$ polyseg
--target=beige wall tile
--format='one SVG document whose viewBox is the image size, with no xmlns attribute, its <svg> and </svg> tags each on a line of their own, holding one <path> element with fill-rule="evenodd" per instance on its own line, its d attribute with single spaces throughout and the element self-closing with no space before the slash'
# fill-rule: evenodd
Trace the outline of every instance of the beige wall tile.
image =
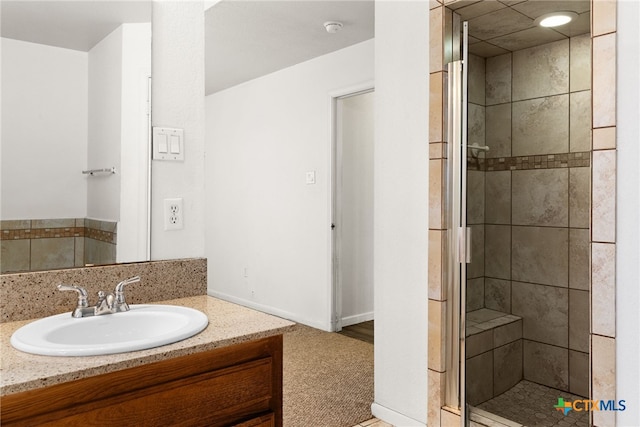
<svg viewBox="0 0 640 427">
<path fill-rule="evenodd" d="M 428 370 L 428 386 L 427 417 L 428 425 L 433 426 L 440 426 L 440 414 L 441 408 L 444 404 L 445 374 L 431 370 Z"/>
<path fill-rule="evenodd" d="M 485 214 L 486 222 L 490 224 L 511 224 L 511 187 L 512 171 L 488 171 L 485 176 L 485 197 L 486 203 Z"/>
<path fill-rule="evenodd" d="M 569 174 L 566 168 L 558 169 L 532 170 L 517 170 L 512 172 L 512 224 L 517 225 L 531 225 L 546 226 L 567 227 L 569 222 L 569 207 L 568 198 Z"/>
<path fill-rule="evenodd" d="M 480 309 L 484 307 L 484 278 L 480 277 L 480 278 L 471 279 L 467 280 L 466 293 L 466 311 L 468 312 Z"/>
<path fill-rule="evenodd" d="M 66 268 L 73 267 L 75 262 L 74 241 L 72 236 L 67 238 L 51 238 L 35 239 L 31 240 L 31 270 L 42 270 Z"/>
<path fill-rule="evenodd" d="M 593 24 L 592 27 L 594 36 L 598 36 L 616 31 L 616 0 L 595 0 L 591 2 L 593 7 L 592 14 L 592 20 Z"/>
<path fill-rule="evenodd" d="M 75 267 L 80 267 L 84 266 L 84 246 L 85 238 L 83 237 L 76 237 L 75 240 L 75 259 L 74 263 Z"/>
<path fill-rule="evenodd" d="M 18 240 L 2 240 L 1 243 L 0 273 L 30 271 L 30 244 L 31 240 L 27 239 L 22 239 Z"/>
<path fill-rule="evenodd" d="M 589 352 L 590 316 L 590 300 L 588 291 L 576 290 L 571 289 L 569 293 L 569 348 L 576 351 Z"/>
<path fill-rule="evenodd" d="M 44 219 L 42 220 L 32 220 L 32 228 L 56 228 L 75 227 L 75 219 Z"/>
<path fill-rule="evenodd" d="M 616 189 L 616 152 L 613 150 L 593 151 L 592 204 L 592 240 L 598 242 L 615 242 Z"/>
<path fill-rule="evenodd" d="M 468 105 L 468 116 L 467 120 L 468 124 L 468 144 L 470 145 L 477 144 L 481 146 L 485 146 L 485 108 L 486 107 L 470 103 Z"/>
<path fill-rule="evenodd" d="M 486 172 L 470 170 L 467 173 L 467 224 L 481 224 L 485 222 L 485 178 Z"/>
<path fill-rule="evenodd" d="M 523 329 L 523 320 L 519 320 L 502 326 L 497 327 L 493 329 L 494 341 L 494 347 L 497 348 L 503 345 L 522 339 Z"/>
<path fill-rule="evenodd" d="M 590 236 L 589 229 L 569 229 L 569 287 L 573 289 L 578 289 L 588 291 L 590 288 Z"/>
<path fill-rule="evenodd" d="M 507 280 L 496 279 L 487 277 L 485 280 L 485 307 L 494 310 L 500 311 L 506 313 L 511 313 L 511 282 Z"/>
<path fill-rule="evenodd" d="M 568 152 L 569 148 L 569 96 L 565 94 L 516 102 L 512 104 L 512 155 L 517 156 L 562 153 Z"/>
<path fill-rule="evenodd" d="M 465 343 L 466 357 L 468 359 L 494 349 L 493 340 L 493 330 L 487 330 L 482 332 L 468 336 Z"/>
<path fill-rule="evenodd" d="M 607 127 L 605 128 L 601 128 L 593 129 L 593 149 L 595 150 L 616 149 L 616 127 Z"/>
<path fill-rule="evenodd" d="M 569 39 L 563 40 L 513 52 L 513 101 L 515 101 L 569 93 Z"/>
<path fill-rule="evenodd" d="M 616 399 L 616 369 L 615 362 L 616 356 L 615 343 L 615 339 L 596 335 L 592 335 L 592 397 L 600 399 Z M 595 411 L 593 414 L 593 424 L 596 426 L 615 426 L 615 412 L 611 411 Z"/>
<path fill-rule="evenodd" d="M 512 229 L 512 279 L 519 281 L 565 287 L 568 285 L 568 229 L 564 228 L 538 227 L 514 227 Z"/>
<path fill-rule="evenodd" d="M 568 290 L 563 288 L 518 282 L 514 281 L 512 287 L 512 313 L 523 318 L 523 338 L 562 347 L 566 347 L 568 340 Z"/>
<path fill-rule="evenodd" d="M 472 252 L 471 263 L 467 264 L 467 277 L 471 279 L 481 277 L 485 275 L 485 225 L 471 225 L 472 244 L 471 251 Z"/>
<path fill-rule="evenodd" d="M 587 167 L 569 168 L 569 226 L 576 228 L 589 228 L 590 224 L 590 195 L 591 191 L 590 172 L 590 168 Z"/>
<path fill-rule="evenodd" d="M 444 7 L 437 7 L 430 10 L 430 19 L 429 28 L 430 36 L 429 40 L 430 46 L 430 54 L 429 58 L 430 70 L 431 73 L 443 71 L 443 45 L 444 23 Z"/>
<path fill-rule="evenodd" d="M 443 170 L 444 162 L 443 160 L 429 160 L 429 228 L 434 229 L 440 229 L 444 228 L 443 207 L 442 183 L 444 182 Z"/>
<path fill-rule="evenodd" d="M 460 426 L 461 424 L 460 414 L 455 414 L 446 410 L 442 409 L 441 412 L 441 422 L 440 426 L 445 427 L 453 427 Z"/>
<path fill-rule="evenodd" d="M 466 385 L 467 403 L 471 405 L 476 405 L 492 398 L 493 396 L 493 352 L 489 351 L 466 360 L 466 374 L 467 380 Z"/>
<path fill-rule="evenodd" d="M 589 397 L 589 354 L 587 353 L 569 350 L 569 391 L 574 394 L 584 397 Z"/>
<path fill-rule="evenodd" d="M 31 220 L 2 220 L 0 223 L 0 230 L 5 230 L 26 229 L 31 229 Z"/>
<path fill-rule="evenodd" d="M 616 35 L 615 33 L 593 38 L 593 85 L 592 89 L 593 103 L 593 126 L 596 128 L 614 126 L 616 125 L 616 91 L 612 89 L 616 87 Z"/>
<path fill-rule="evenodd" d="M 429 142 L 444 142 L 443 125 L 443 108 L 444 73 L 439 72 L 430 74 L 429 101 Z"/>
<path fill-rule="evenodd" d="M 494 376 L 493 383 L 493 395 L 496 396 L 510 389 L 523 379 L 523 340 L 519 339 L 506 345 L 496 348 L 493 353 L 494 361 L 493 372 Z"/>
<path fill-rule="evenodd" d="M 592 89 L 591 88 L 591 38 L 590 33 L 570 38 L 570 91 L 572 92 Z"/>
<path fill-rule="evenodd" d="M 469 67 L 468 84 L 469 102 L 483 106 L 485 105 L 485 76 L 486 62 L 485 58 L 470 54 L 469 57 L 470 66 Z"/>
<path fill-rule="evenodd" d="M 443 3 L 439 0 L 429 0 L 430 2 L 430 9 L 436 8 L 441 6 L 442 4 Z"/>
<path fill-rule="evenodd" d="M 531 381 L 561 390 L 567 391 L 569 386 L 568 350 L 563 348 L 527 340 L 524 340 L 524 349 L 523 353 L 524 369 L 524 378 Z"/>
<path fill-rule="evenodd" d="M 490 149 L 486 154 L 487 158 L 507 157 L 511 156 L 511 128 L 512 120 L 510 103 L 495 105 L 486 107 L 485 113 L 486 117 L 486 136 L 485 140 Z"/>
<path fill-rule="evenodd" d="M 492 278 L 511 279 L 510 263 L 511 253 L 511 227 L 500 225 L 487 225 L 485 227 L 485 275 Z"/>
<path fill-rule="evenodd" d="M 428 295 L 429 299 L 440 301 L 444 299 L 442 283 L 443 253 L 443 240 L 446 232 L 439 230 L 429 230 L 428 278 L 429 282 L 428 287 Z"/>
<path fill-rule="evenodd" d="M 492 105 L 511 102 L 512 81 L 511 66 L 512 54 L 509 53 L 489 58 L 486 61 L 486 84 L 485 89 L 486 101 L 486 105 Z"/>
<path fill-rule="evenodd" d="M 428 353 L 428 368 L 435 371 L 441 372 L 445 372 L 445 334 L 444 330 L 445 324 L 446 302 L 429 300 L 428 303 Z"/>
<path fill-rule="evenodd" d="M 445 143 L 439 143 L 441 142 L 437 143 L 430 143 L 429 146 L 429 152 L 430 160 L 432 160 L 446 158 L 446 151 L 447 147 Z"/>
<path fill-rule="evenodd" d="M 570 152 L 582 152 L 591 150 L 591 93 L 588 89 L 587 91 L 575 92 L 570 94 Z"/>
<path fill-rule="evenodd" d="M 615 244 L 601 243 L 593 243 L 591 248 L 592 254 L 592 305 L 591 309 L 593 318 L 592 323 L 592 332 L 597 334 L 611 337 L 615 337 L 615 292 Z"/>
</svg>

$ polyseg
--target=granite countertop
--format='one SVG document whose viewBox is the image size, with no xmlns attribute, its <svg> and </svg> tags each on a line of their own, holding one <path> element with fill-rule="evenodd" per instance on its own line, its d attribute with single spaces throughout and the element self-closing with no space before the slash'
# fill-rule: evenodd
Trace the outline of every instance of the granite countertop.
<svg viewBox="0 0 640 427">
<path fill-rule="evenodd" d="M 31 321 L 19 321 L 0 324 L 0 396 L 21 392 L 142 365 L 162 360 L 209 350 L 280 334 L 292 329 L 295 324 L 286 320 L 208 296 L 207 295 L 157 302 L 163 304 L 186 306 L 202 311 L 208 316 L 209 324 L 201 333 L 180 342 L 146 350 L 101 356 L 71 357 L 42 356 L 25 353 L 14 349 L 10 343 L 10 338 L 14 331 Z"/>
</svg>

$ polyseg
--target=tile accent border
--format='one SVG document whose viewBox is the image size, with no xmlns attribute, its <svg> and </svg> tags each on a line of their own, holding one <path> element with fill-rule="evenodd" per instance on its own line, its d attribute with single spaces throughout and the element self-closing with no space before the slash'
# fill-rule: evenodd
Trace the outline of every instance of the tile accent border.
<svg viewBox="0 0 640 427">
<path fill-rule="evenodd" d="M 591 152 L 574 152 L 572 153 L 566 153 L 542 155 L 518 156 L 510 157 L 488 158 L 468 158 L 468 170 L 485 171 L 527 170 L 538 169 L 553 169 L 560 168 L 591 167 Z"/>
</svg>

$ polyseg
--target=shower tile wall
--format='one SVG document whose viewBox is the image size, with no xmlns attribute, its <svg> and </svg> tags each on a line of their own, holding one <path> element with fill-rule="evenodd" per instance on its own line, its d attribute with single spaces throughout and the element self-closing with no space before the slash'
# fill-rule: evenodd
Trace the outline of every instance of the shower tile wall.
<svg viewBox="0 0 640 427">
<path fill-rule="evenodd" d="M 589 396 L 589 258 L 591 115 L 590 34 L 576 37 L 486 59 L 471 57 L 469 92 L 469 142 L 491 147 L 485 159 L 470 159 L 468 167 L 469 211 L 468 220 L 473 232 L 472 263 L 468 269 L 467 312 L 484 307 L 523 317 L 523 374 L 525 379 L 583 396 Z"/>
<path fill-rule="evenodd" d="M 116 236 L 117 222 L 112 222 L 81 218 L 70 218 L 66 219 L 22 220 L 3 220 L 0 224 L 0 237 L 2 250 L 0 268 L 0 273 L 8 273 L 66 268 L 84 266 L 88 264 L 111 264 L 116 262 Z"/>
</svg>

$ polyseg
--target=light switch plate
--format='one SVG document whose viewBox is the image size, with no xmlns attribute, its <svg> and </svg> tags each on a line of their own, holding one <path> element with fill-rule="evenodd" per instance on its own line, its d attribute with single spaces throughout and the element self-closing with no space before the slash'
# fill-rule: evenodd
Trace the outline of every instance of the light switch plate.
<svg viewBox="0 0 640 427">
<path fill-rule="evenodd" d="M 153 160 L 165 160 L 180 161 L 184 160 L 184 129 L 153 127 Z"/>
</svg>

